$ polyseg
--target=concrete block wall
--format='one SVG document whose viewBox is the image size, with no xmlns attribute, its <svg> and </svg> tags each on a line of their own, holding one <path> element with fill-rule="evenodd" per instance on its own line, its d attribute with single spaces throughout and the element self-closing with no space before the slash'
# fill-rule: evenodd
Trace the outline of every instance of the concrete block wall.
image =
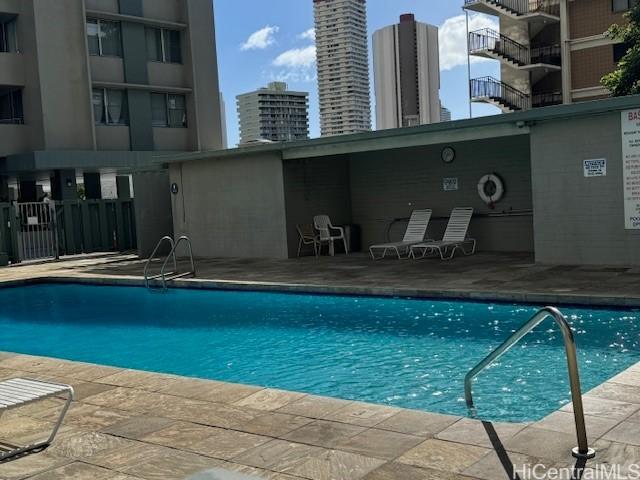
<svg viewBox="0 0 640 480">
<path fill-rule="evenodd" d="M 621 121 L 619 111 L 605 115 L 543 123 L 533 126 L 531 136 L 531 147 L 536 261 L 545 264 L 560 264 L 640 265 L 640 231 L 625 230 L 622 161 Z M 603 177 L 584 178 L 583 159 L 607 158 L 607 175 Z"/>
<path fill-rule="evenodd" d="M 177 183 L 179 193 L 171 195 L 175 236 L 188 235 L 192 240 L 195 257 L 287 258 L 287 235 L 282 164 L 279 153 L 272 154 L 266 153 L 261 155 L 228 157 L 213 159 L 207 159 L 171 164 L 170 169 L 170 183 Z"/>
<path fill-rule="evenodd" d="M 352 221 L 362 227 L 363 245 L 386 241 L 385 234 L 392 219 L 408 217 L 413 209 L 432 208 L 434 217 L 447 217 L 453 208 L 459 206 L 473 206 L 478 214 L 508 211 L 531 210 L 532 206 L 528 135 L 450 144 L 456 149 L 457 157 L 452 164 L 444 164 L 441 158 L 442 145 L 352 154 L 350 158 Z M 469 233 L 478 240 L 478 249 L 486 251 L 533 251 L 532 216 L 479 218 L 472 221 Z M 477 184 L 481 177 L 488 173 L 496 173 L 503 178 L 506 188 L 506 195 L 493 211 L 478 197 Z M 428 233 L 431 238 L 441 238 L 447 221 L 434 219 L 430 225 Z M 443 192 L 443 181 L 444 177 L 458 177 L 459 191 Z M 399 224 L 393 231 L 392 240 L 400 240 L 405 226 Z"/>
<path fill-rule="evenodd" d="M 323 157 L 308 159 L 284 161 L 283 167 L 286 207 L 286 216 L 288 247 L 289 255 L 293 257 L 297 254 L 298 238 L 296 224 L 311 224 L 315 214 L 328 214 L 334 224 L 339 225 L 351 223 L 351 201 L 348 157 L 342 156 L 335 157 Z"/>
</svg>

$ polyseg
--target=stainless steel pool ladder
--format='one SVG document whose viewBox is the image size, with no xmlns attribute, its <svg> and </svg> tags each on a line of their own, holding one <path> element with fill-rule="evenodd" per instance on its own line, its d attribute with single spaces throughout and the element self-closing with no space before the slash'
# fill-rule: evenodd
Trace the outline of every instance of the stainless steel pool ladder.
<svg viewBox="0 0 640 480">
<path fill-rule="evenodd" d="M 171 280 L 191 276 L 195 276 L 196 272 L 191 241 L 188 236 L 180 236 L 176 242 L 169 236 L 164 236 L 159 241 L 145 264 L 144 271 L 145 286 L 151 290 L 150 280 L 160 279 L 162 283 L 162 289 L 167 291 L 167 280 Z M 151 263 L 161 246 L 167 241 L 171 247 L 170 252 L 166 257 L 162 265 L 160 273 L 156 275 L 149 276 L 148 271 Z M 189 256 L 190 266 L 190 270 L 182 273 L 178 272 L 176 253 L 177 248 L 182 242 L 186 243 Z M 166 268 L 171 258 L 173 265 L 173 271 L 166 273 Z"/>
<path fill-rule="evenodd" d="M 586 459 L 595 457 L 595 449 L 589 449 L 586 431 L 580 379 L 577 358 L 575 340 L 570 326 L 563 314 L 556 307 L 546 307 L 537 312 L 534 316 L 470 371 L 465 377 L 465 397 L 467 406 L 473 414 L 476 414 L 472 395 L 472 380 L 481 372 L 501 357 L 532 330 L 546 319 L 551 316 L 558 325 L 563 335 L 567 360 L 578 446 L 572 450 L 572 455 L 577 458 Z"/>
</svg>

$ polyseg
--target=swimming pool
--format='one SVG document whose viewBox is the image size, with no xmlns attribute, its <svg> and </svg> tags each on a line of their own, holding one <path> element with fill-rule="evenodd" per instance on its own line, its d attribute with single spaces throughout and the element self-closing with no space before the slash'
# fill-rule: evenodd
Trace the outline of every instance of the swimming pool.
<svg viewBox="0 0 640 480">
<path fill-rule="evenodd" d="M 407 299 L 229 291 L 173 289 L 166 294 L 152 293 L 142 288 L 59 284 L 41 284 L 0 289 L 0 350 L 271 387 L 449 414 L 467 415 L 462 393 L 464 374 L 540 308 L 532 305 Z M 478 379 L 474 387 L 476 405 L 482 418 L 507 421 L 527 421 L 541 418 L 570 400 L 562 336 L 552 321 L 543 324 Z M 575 330 L 584 391 L 599 384 L 640 359 L 640 312 L 602 309 L 562 308 Z"/>
</svg>

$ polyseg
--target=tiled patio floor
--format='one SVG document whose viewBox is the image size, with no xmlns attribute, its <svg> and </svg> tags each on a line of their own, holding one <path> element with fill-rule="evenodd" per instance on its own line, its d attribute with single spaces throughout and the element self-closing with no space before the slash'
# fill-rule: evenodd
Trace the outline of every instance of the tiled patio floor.
<svg viewBox="0 0 640 480">
<path fill-rule="evenodd" d="M 0 479 L 117 479 L 217 479 L 398 480 L 511 479 L 513 466 L 542 463 L 548 467 L 577 466 L 569 451 L 576 443 L 572 414 L 567 407 L 534 424 L 491 424 L 467 419 L 241 385 L 192 379 L 43 358 L 8 354 L 0 356 L 0 378 L 23 376 L 73 384 L 78 396 L 55 443 L 44 451 L 0 464 Z M 199 277 L 221 282 L 281 283 L 316 287 L 361 285 L 375 293 L 396 292 L 478 294 L 493 292 L 497 296 L 531 291 L 555 299 L 559 295 L 640 302 L 640 272 L 632 269 L 568 269 L 534 266 L 527 256 L 485 254 L 444 263 L 427 260 L 420 262 L 387 261 L 372 263 L 360 256 L 284 261 L 199 261 Z M 640 461 L 640 363 L 585 395 L 588 434 L 598 456 L 585 464 L 590 470 L 599 465 L 620 465 L 622 474 L 631 472 Z M 140 283 L 141 263 L 131 256 L 97 256 L 63 262 L 0 269 L 0 282 L 39 278 L 117 278 L 129 282 Z M 50 427 L 62 402 L 54 399 L 6 413 L 0 420 L 0 439 L 27 443 Z"/>
<path fill-rule="evenodd" d="M 0 479 L 182 479 L 235 479 L 254 478 L 288 480 L 300 479 L 323 480 L 361 479 L 372 480 L 510 479 L 513 464 L 520 470 L 524 465 L 542 463 L 548 466 L 576 466 L 569 450 L 576 444 L 571 413 L 565 408 L 534 424 L 492 424 L 461 418 L 241 385 L 171 376 L 37 357 L 6 354 L 0 360 L 0 378 L 23 376 L 73 384 L 78 394 L 56 441 L 45 451 L 0 464 Z M 620 464 L 623 472 L 640 462 L 640 363 L 586 395 L 587 427 L 598 457 L 586 464 L 590 469 L 599 464 Z M 4 415 L 0 424 L 0 437 L 15 442 L 29 442 L 50 428 L 63 402 L 53 398 Z M 230 476 L 235 471 L 247 476 Z"/>
<path fill-rule="evenodd" d="M 588 267 L 536 265 L 529 254 L 507 253 L 481 253 L 470 257 L 459 257 L 447 262 L 431 259 L 414 261 L 389 259 L 374 261 L 364 254 L 319 258 L 309 257 L 287 260 L 247 259 L 196 259 L 197 280 L 177 280 L 179 284 L 242 288 L 282 288 L 331 292 L 345 292 L 421 296 L 448 296 L 527 301 L 556 304 L 569 303 L 640 306 L 640 268 L 611 267 L 601 266 Z M 0 269 L 0 281 L 21 278 L 46 277 L 71 278 L 121 278 L 139 282 L 145 263 L 133 255 L 105 255 L 45 264 Z"/>
</svg>

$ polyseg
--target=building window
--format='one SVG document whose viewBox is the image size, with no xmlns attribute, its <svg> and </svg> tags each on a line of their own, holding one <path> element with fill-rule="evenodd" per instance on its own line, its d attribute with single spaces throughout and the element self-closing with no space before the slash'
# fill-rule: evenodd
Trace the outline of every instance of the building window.
<svg viewBox="0 0 640 480">
<path fill-rule="evenodd" d="M 151 97 L 152 113 L 152 125 L 155 127 L 169 127 L 178 128 L 187 126 L 186 109 L 186 99 L 184 95 L 157 93 L 152 93 Z"/>
<path fill-rule="evenodd" d="M 149 60 L 154 61 L 168 63 L 182 63 L 181 38 L 181 31 L 147 27 L 145 30 L 146 34 L 147 51 Z"/>
<path fill-rule="evenodd" d="M 614 63 L 618 64 L 627 53 L 631 47 L 632 46 L 626 43 L 619 43 L 621 44 L 617 44 L 613 45 L 613 55 Z"/>
<path fill-rule="evenodd" d="M 115 89 L 104 89 L 100 88 L 93 90 L 92 102 L 94 111 L 95 123 L 98 125 L 128 125 L 129 121 L 127 95 L 125 90 Z"/>
<path fill-rule="evenodd" d="M 640 0 L 612 0 L 612 8 L 613 12 L 622 12 L 634 7 L 640 2 Z"/>
<path fill-rule="evenodd" d="M 0 52 L 10 53 L 17 52 L 17 32 L 16 28 L 17 22 L 15 17 L 8 20 L 4 20 L 0 18 Z"/>
<path fill-rule="evenodd" d="M 96 56 L 109 56 L 122 57 L 121 24 L 117 22 L 91 18 L 87 20 L 87 31 L 89 54 Z"/>
<path fill-rule="evenodd" d="M 10 88 L 4 88 L 0 87 L 0 124 L 24 124 L 24 119 L 22 103 L 22 92 L 20 89 Z"/>
</svg>

